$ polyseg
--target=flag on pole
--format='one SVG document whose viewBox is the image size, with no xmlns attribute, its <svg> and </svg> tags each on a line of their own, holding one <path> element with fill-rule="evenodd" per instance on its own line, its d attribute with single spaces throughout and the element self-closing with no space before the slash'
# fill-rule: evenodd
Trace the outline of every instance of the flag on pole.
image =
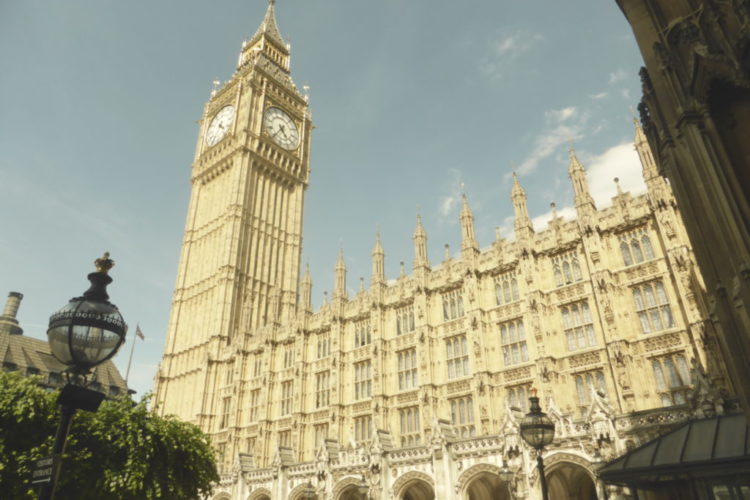
<svg viewBox="0 0 750 500">
<path fill-rule="evenodd" d="M 135 335 L 141 339 L 141 340 L 145 340 L 145 337 L 140 329 L 139 325 L 137 325 L 135 333 Z"/>
</svg>

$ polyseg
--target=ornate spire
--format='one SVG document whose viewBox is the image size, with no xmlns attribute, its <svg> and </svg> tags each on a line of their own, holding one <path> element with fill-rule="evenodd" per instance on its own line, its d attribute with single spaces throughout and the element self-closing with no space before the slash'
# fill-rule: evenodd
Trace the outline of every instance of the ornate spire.
<svg viewBox="0 0 750 500">
<path fill-rule="evenodd" d="M 589 191 L 585 170 L 577 157 L 571 142 L 569 149 L 569 176 L 573 185 L 576 208 L 580 215 L 581 210 L 595 210 L 595 205 L 592 197 Z"/>
<path fill-rule="evenodd" d="M 384 259 L 384 252 L 381 244 L 380 233 L 376 232 L 376 241 L 372 253 L 372 269 L 371 284 L 385 284 Z"/>
<path fill-rule="evenodd" d="M 513 173 L 512 200 L 514 208 L 515 219 L 514 226 L 516 239 L 519 240 L 533 233 L 533 226 L 528 214 L 527 201 L 527 196 L 524 190 L 521 186 L 515 171 Z"/>
<path fill-rule="evenodd" d="M 275 15 L 275 1 L 270 0 L 264 19 L 254 35 L 248 42 L 249 45 L 254 45 L 264 37 L 273 42 L 281 51 L 287 55 L 289 54 L 286 41 L 283 38 L 278 28 Z"/>
<path fill-rule="evenodd" d="M 415 270 L 419 268 L 429 268 L 430 264 L 427 255 L 427 235 L 422 223 L 421 215 L 417 214 L 417 225 L 413 236 L 415 255 L 413 266 Z"/>
<path fill-rule="evenodd" d="M 300 304 L 303 309 L 307 311 L 312 311 L 312 281 L 309 267 L 309 263 L 307 263 L 304 275 L 301 284 L 301 299 Z"/>
<path fill-rule="evenodd" d="M 658 169 L 653 156 L 649 143 L 637 118 L 633 118 L 635 130 L 634 144 L 642 165 L 642 171 L 644 180 L 648 184 L 651 180 L 659 177 Z"/>
<path fill-rule="evenodd" d="M 346 267 L 343 252 L 343 248 L 340 248 L 339 255 L 335 268 L 335 286 L 333 294 L 334 298 L 346 298 L 347 294 L 346 287 Z"/>
<path fill-rule="evenodd" d="M 474 225 L 474 217 L 467 200 L 465 192 L 462 196 L 462 209 L 460 215 L 460 221 L 462 232 L 462 254 L 474 252 L 475 254 L 478 250 L 478 245 L 475 238 Z"/>
</svg>

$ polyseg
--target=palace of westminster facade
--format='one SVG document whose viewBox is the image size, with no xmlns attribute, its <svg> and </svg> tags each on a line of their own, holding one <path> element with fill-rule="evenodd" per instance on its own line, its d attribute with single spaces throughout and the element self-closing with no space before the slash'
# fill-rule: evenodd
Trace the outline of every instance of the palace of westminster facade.
<svg viewBox="0 0 750 500">
<path fill-rule="evenodd" d="M 461 255 L 432 266 L 427 254 L 427 234 L 418 216 L 415 226 L 413 271 L 388 282 L 384 272 L 384 252 L 378 240 L 373 248 L 371 285 L 348 297 L 345 263 L 339 256 L 333 294 L 317 312 L 312 310 L 310 273 L 300 278 L 303 197 L 308 182 L 311 121 L 306 100 L 289 75 L 289 48 L 278 31 L 272 1 L 257 33 L 243 45 L 236 73 L 206 103 L 192 173 L 192 190 L 165 352 L 156 380 L 155 410 L 196 424 L 211 435 L 222 475 L 215 499 L 304 499 L 313 490 L 317 499 L 357 499 L 364 487 L 373 500 L 536 498 L 539 487 L 533 452 L 520 438 L 517 421 L 526 412 L 532 387 L 539 391 L 543 408 L 556 423 L 556 440 L 545 452 L 551 498 L 604 498 L 604 488 L 595 478 L 596 467 L 695 415 L 721 413 L 732 389 L 721 363 L 700 276 L 669 184 L 659 175 L 644 134 L 636 123 L 635 142 L 648 192 L 637 196 L 619 190 L 610 208 L 597 209 L 589 192 L 584 169 L 571 148 L 568 169 L 575 193 L 576 221 L 554 216 L 545 230 L 535 233 L 526 206 L 526 195 L 514 175 L 512 195 L 516 223 L 513 242 L 498 238 L 489 249 L 480 250 L 474 235 L 473 216 L 465 196 L 460 216 Z M 610 490 L 608 498 L 626 498 L 626 490 Z"/>
</svg>

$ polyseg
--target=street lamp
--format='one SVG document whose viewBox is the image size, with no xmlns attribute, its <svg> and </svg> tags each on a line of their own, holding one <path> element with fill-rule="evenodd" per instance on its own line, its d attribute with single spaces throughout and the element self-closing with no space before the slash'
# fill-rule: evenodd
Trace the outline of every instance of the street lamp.
<svg viewBox="0 0 750 500">
<path fill-rule="evenodd" d="M 513 481 L 514 474 L 510 470 L 506 461 L 503 461 L 503 466 L 498 474 L 499 480 L 506 486 L 509 496 L 509 498 L 513 498 L 513 494 L 511 484 L 512 479 Z"/>
<path fill-rule="evenodd" d="M 57 430 L 53 451 L 53 469 L 51 482 L 41 491 L 40 500 L 50 500 L 54 498 L 54 492 L 60 472 L 62 455 L 74 413 L 79 409 L 96 412 L 105 394 L 85 388 L 86 377 L 94 367 L 113 357 L 124 341 L 127 330 L 127 326 L 116 306 L 110 303 L 105 287 L 113 281 L 108 272 L 115 264 L 106 252 L 101 258 L 95 260 L 96 271 L 87 275 L 92 286 L 80 297 L 74 298 L 50 317 L 47 333 L 51 352 L 66 368 L 68 382 L 62 389 L 58 400 L 61 410 L 61 419 Z"/>
<path fill-rule="evenodd" d="M 364 475 L 362 475 L 361 479 L 358 485 L 358 492 L 361 498 L 366 500 L 369 499 L 369 487 L 367 483 L 366 479 Z"/>
<path fill-rule="evenodd" d="M 307 482 L 303 491 L 304 498 L 307 500 L 314 500 L 316 497 L 316 491 L 311 482 Z"/>
<path fill-rule="evenodd" d="M 532 389 L 532 395 L 529 399 L 531 405 L 530 410 L 521 421 L 519 426 L 521 435 L 525 442 L 537 451 L 537 465 L 539 473 L 543 500 L 548 500 L 547 488 L 542 455 L 542 450 L 553 441 L 555 432 L 555 425 L 540 408 L 539 399 L 536 395 L 536 389 Z"/>
</svg>

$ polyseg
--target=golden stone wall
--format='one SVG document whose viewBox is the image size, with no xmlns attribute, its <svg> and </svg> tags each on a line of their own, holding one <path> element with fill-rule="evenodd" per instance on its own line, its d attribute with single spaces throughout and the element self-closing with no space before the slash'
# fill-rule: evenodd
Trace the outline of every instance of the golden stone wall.
<svg viewBox="0 0 750 500">
<path fill-rule="evenodd" d="M 303 196 L 309 176 L 310 117 L 306 98 L 298 92 L 289 75 L 288 48 L 279 34 L 271 3 L 260 29 L 242 50 L 237 71 L 206 103 L 192 173 L 192 191 L 165 352 L 156 381 L 155 411 L 196 423 L 211 435 L 224 477 L 220 487 L 234 498 L 298 495 L 306 481 L 315 482 L 319 497 L 333 497 L 354 487 L 356 474 L 366 473 L 374 499 L 406 487 L 410 473 L 429 476 L 439 499 L 467 494 L 473 480 L 509 464 L 518 471 L 515 491 L 530 491 L 534 468 L 517 435 L 517 419 L 525 410 L 532 386 L 539 391 L 544 409 L 557 421 L 558 439 L 553 447 L 570 474 L 592 473 L 593 464 L 623 451 L 697 410 L 690 386 L 698 376 L 725 390 L 731 389 L 718 358 L 714 327 L 709 323 L 704 286 L 669 184 L 658 175 L 652 152 L 638 124 L 635 139 L 648 192 L 636 196 L 619 190 L 609 207 L 597 210 L 586 183 L 585 170 L 571 148 L 568 168 L 575 195 L 576 220 L 553 217 L 544 231 L 534 232 L 528 213 L 525 193 L 515 176 L 511 194 L 515 213 L 515 236 L 480 250 L 475 239 L 473 214 L 465 196 L 460 215 L 461 257 L 446 256 L 439 264 L 430 265 L 426 230 L 417 217 L 412 272 L 389 282 L 384 274 L 384 249 L 375 241 L 370 286 L 348 297 L 344 256 L 339 255 L 332 299 L 313 312 L 310 275 L 299 278 Z M 654 410 L 652 420 L 644 418 L 644 410 Z"/>
</svg>

